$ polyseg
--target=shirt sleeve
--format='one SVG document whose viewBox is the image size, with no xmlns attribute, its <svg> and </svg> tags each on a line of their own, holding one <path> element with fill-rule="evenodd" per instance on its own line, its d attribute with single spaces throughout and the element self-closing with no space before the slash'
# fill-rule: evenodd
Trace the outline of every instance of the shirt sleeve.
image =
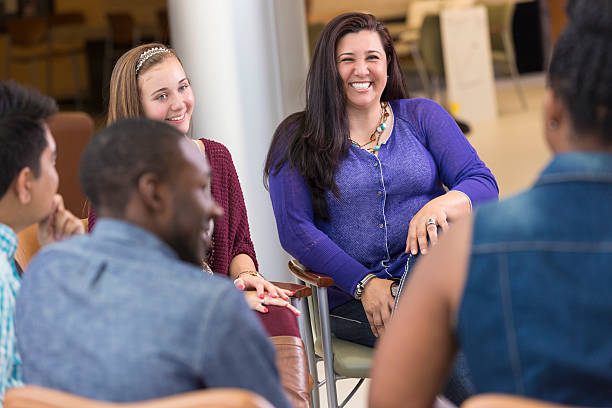
<svg viewBox="0 0 612 408">
<path fill-rule="evenodd" d="M 300 262 L 314 271 L 328 275 L 334 279 L 335 285 L 352 296 L 358 282 L 369 272 L 367 268 L 350 256 L 339 247 L 324 233 L 314 225 L 314 212 L 312 204 L 310 191 L 300 174 L 286 164 L 276 173 L 269 176 L 269 188 L 279 236 L 282 247 Z"/>
<path fill-rule="evenodd" d="M 254 392 L 265 398 L 275 407 L 291 407 L 284 393 L 276 366 L 274 349 L 253 311 L 249 309 L 242 294 L 229 285 L 218 294 L 218 307 L 212 308 L 218 312 L 208 320 L 208 324 L 203 324 L 201 332 L 202 342 L 208 345 L 204 350 L 200 362 L 203 372 L 204 381 L 207 388 L 227 387 L 234 387 L 246 389 Z"/>
<path fill-rule="evenodd" d="M 16 341 L 14 322 L 14 300 L 9 283 L 6 277 L 13 273 L 10 264 L 3 260 L 0 264 L 0 323 L 1 327 L 0 344 L 0 396 L 3 396 L 6 390 L 16 379 L 13 370 L 20 369 L 14 367 L 16 348 L 15 339 Z"/>
<path fill-rule="evenodd" d="M 413 108 L 405 114 L 415 116 L 412 123 L 416 123 L 417 128 L 415 132 L 429 151 L 437 164 L 441 181 L 451 190 L 459 191 L 467 195 L 473 205 L 492 200 L 498 200 L 499 191 L 497 183 L 491 171 L 484 163 L 458 127 L 454 119 L 438 104 L 429 99 L 411 100 Z"/>
</svg>

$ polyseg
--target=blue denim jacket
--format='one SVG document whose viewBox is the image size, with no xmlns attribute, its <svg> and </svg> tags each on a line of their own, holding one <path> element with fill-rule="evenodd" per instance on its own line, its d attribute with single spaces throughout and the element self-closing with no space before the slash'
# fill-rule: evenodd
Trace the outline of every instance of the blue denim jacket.
<svg viewBox="0 0 612 408">
<path fill-rule="evenodd" d="M 495 204 L 485 204 L 476 211 L 469 272 L 459 313 L 457 333 L 461 347 L 466 356 L 477 392 L 499 392 L 523 395 L 566 404 L 590 406 L 612 406 L 612 228 L 612 155 L 592 153 L 569 153 L 555 157 L 529 191 Z"/>
<path fill-rule="evenodd" d="M 137 401 L 205 388 L 226 387 L 246 388 L 265 397 L 276 407 L 288 407 L 276 368 L 273 348 L 253 311 L 249 310 L 243 297 L 228 280 L 203 273 L 200 268 L 179 260 L 171 248 L 147 231 L 129 223 L 103 218 L 98 221 L 92 234 L 79 236 L 47 247 L 38 254 L 26 270 L 17 303 L 16 326 L 25 382 L 63 390 L 92 398 L 113 401 Z"/>
</svg>

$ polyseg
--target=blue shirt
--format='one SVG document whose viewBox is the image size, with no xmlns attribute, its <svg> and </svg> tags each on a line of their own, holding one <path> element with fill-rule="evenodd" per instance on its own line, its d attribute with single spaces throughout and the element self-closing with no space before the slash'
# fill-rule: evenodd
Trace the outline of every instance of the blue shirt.
<svg viewBox="0 0 612 408">
<path fill-rule="evenodd" d="M 16 297 L 20 287 L 20 278 L 15 267 L 15 262 L 14 257 L 17 247 L 17 236 L 11 228 L 4 224 L 0 223 L 0 396 L 3 397 L 7 388 L 22 385 L 21 362 L 19 354 L 17 350 L 16 342 L 14 318 Z"/>
<path fill-rule="evenodd" d="M 459 311 L 457 334 L 460 346 L 466 357 L 476 391 L 516 394 L 574 406 L 612 406 L 612 270 L 612 155 L 600 153 L 569 153 L 555 156 L 531 189 L 499 203 L 485 204 L 476 210 L 469 270 Z"/>
<path fill-rule="evenodd" d="M 274 350 L 253 311 L 248 308 L 243 296 L 227 279 L 210 276 L 194 265 L 180 261 L 172 249 L 149 232 L 129 223 L 110 219 L 100 219 L 91 235 L 78 236 L 44 248 L 32 261 L 25 273 L 17 307 L 17 328 L 25 382 L 67 391 L 91 398 L 118 402 L 151 399 L 204 388 L 233 387 L 248 389 L 262 395 L 276 407 L 288 407 L 276 369 Z"/>
<path fill-rule="evenodd" d="M 309 188 L 297 171 L 286 165 L 277 173 L 269 176 L 270 193 L 281 243 L 287 252 L 315 271 L 329 275 L 334 279 L 337 289 L 329 288 L 330 308 L 350 300 L 357 284 L 369 272 L 383 278 L 402 275 L 409 256 L 404 253 L 409 224 L 413 216 L 429 201 L 445 193 L 444 186 L 466 194 L 474 205 L 498 198 L 498 189 L 495 179 L 447 112 L 434 102 L 426 99 L 392 100 L 390 106 L 394 115 L 393 129 L 386 143 L 382 145 L 377 156 L 352 145 L 347 156 L 339 165 L 334 177 L 340 193 L 339 199 L 329 191 L 326 198 L 330 221 L 325 221 L 314 216 Z"/>
</svg>

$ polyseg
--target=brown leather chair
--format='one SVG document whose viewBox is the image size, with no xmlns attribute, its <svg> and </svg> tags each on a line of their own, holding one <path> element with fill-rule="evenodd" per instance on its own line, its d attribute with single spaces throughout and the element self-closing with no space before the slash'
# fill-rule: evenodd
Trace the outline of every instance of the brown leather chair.
<svg viewBox="0 0 612 408">
<path fill-rule="evenodd" d="M 5 408 L 133 408 L 254 408 L 274 408 L 271 404 L 262 397 L 252 392 L 240 389 L 213 389 L 190 392 L 163 398 L 133 403 L 112 403 L 80 397 L 73 394 L 37 386 L 29 385 L 10 389 L 6 392 L 3 403 Z"/>
<path fill-rule="evenodd" d="M 461 405 L 461 408 L 572 408 L 572 406 L 558 404 L 535 399 L 503 394 L 492 394 L 482 394 L 471 397 Z"/>
<path fill-rule="evenodd" d="M 94 121 L 86 112 L 60 112 L 49 119 L 48 123 L 57 145 L 58 153 L 56 168 L 59 175 L 59 194 L 63 195 L 65 207 L 79 218 L 87 217 L 87 201 L 80 187 L 78 176 L 81 155 L 92 137 L 94 130 Z"/>
</svg>

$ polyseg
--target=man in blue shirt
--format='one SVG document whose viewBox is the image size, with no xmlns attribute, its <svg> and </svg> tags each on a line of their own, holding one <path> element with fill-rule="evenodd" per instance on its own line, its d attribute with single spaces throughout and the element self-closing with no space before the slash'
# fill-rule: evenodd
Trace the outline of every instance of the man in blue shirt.
<svg viewBox="0 0 612 408">
<path fill-rule="evenodd" d="M 64 208 L 61 197 L 56 194 L 58 186 L 58 176 L 55 169 L 56 149 L 55 142 L 44 120 L 58 110 L 54 100 L 35 91 L 18 85 L 10 81 L 2 81 L 0 85 L 0 301 L 0 400 L 6 389 L 21 384 L 21 361 L 17 351 L 14 325 L 15 299 L 20 286 L 20 278 L 17 272 L 14 257 L 17 247 L 17 233 L 35 223 L 39 223 L 39 239 L 43 245 L 74 233 L 83 233 L 83 224 Z"/>
<path fill-rule="evenodd" d="M 209 194 L 210 168 L 198 149 L 177 130 L 166 124 L 145 119 L 127 119 L 114 124 L 96 135 L 84 152 L 81 164 L 80 179 L 84 192 L 97 210 L 99 219 L 91 234 L 73 238 L 45 249 L 33 259 L 24 280 L 17 306 L 17 327 L 25 381 L 98 399 L 114 401 L 139 401 L 203 388 L 236 387 L 258 392 L 276 407 L 288 407 L 275 365 L 274 350 L 257 319 L 249 309 L 241 293 L 227 280 L 209 275 L 202 271 L 201 257 L 210 245 L 210 225 L 222 212 Z"/>
</svg>

